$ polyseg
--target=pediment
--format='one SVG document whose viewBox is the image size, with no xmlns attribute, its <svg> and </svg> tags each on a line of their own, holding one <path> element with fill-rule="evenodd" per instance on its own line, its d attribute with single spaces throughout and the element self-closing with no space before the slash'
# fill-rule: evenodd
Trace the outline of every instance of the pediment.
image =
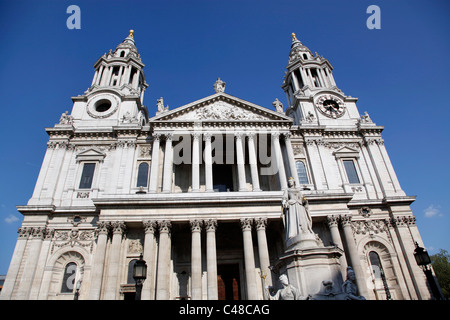
<svg viewBox="0 0 450 320">
<path fill-rule="evenodd" d="M 106 156 L 107 155 L 97 150 L 90 148 L 92 149 L 88 149 L 81 152 L 76 155 L 76 160 L 79 161 L 103 161 L 103 160 Z"/>
<path fill-rule="evenodd" d="M 253 121 L 259 122 L 272 121 L 278 121 L 289 122 L 293 120 L 285 115 L 268 109 L 249 102 L 224 93 L 218 93 L 213 95 L 186 105 L 163 113 L 153 117 L 150 121 L 190 122 L 197 121 L 223 121 L 227 122 L 246 121 L 244 122 Z"/>
<path fill-rule="evenodd" d="M 333 152 L 336 158 L 341 158 L 348 157 L 355 158 L 359 157 L 359 151 L 356 149 L 349 147 L 345 146 L 343 147 L 342 147 Z"/>
</svg>

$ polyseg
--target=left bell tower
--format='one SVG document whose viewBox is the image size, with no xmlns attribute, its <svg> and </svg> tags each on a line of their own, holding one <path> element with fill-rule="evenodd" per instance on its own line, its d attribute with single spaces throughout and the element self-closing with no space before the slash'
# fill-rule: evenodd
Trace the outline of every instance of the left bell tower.
<svg viewBox="0 0 450 320">
<path fill-rule="evenodd" d="M 72 112 L 73 125 L 76 127 L 108 127 L 120 125 L 122 123 L 135 123 L 141 125 L 147 124 L 148 118 L 148 112 L 143 103 L 144 92 L 148 86 L 145 80 L 143 69 L 145 65 L 142 62 L 135 44 L 134 35 L 134 31 L 130 30 L 129 35 L 118 45 L 114 51 L 112 50 L 100 57 L 94 64 L 95 72 L 91 85 L 83 94 L 72 98 L 74 104 Z"/>
</svg>

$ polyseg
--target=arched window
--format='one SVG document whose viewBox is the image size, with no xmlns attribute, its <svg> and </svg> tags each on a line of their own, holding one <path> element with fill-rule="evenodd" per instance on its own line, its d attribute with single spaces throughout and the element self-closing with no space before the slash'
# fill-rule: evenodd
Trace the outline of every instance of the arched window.
<svg viewBox="0 0 450 320">
<path fill-rule="evenodd" d="M 379 287 L 384 288 L 385 293 L 386 295 L 386 299 L 389 300 L 391 299 L 391 295 L 382 266 L 379 255 L 374 251 L 370 251 L 369 254 L 369 258 L 374 277 L 374 282 L 375 290 L 379 289 Z"/>
<path fill-rule="evenodd" d="M 148 177 L 149 167 L 148 163 L 144 162 L 142 162 L 139 166 L 138 170 L 137 185 L 135 186 L 140 187 L 147 187 L 148 181 Z"/>
<path fill-rule="evenodd" d="M 133 277 L 133 268 L 137 260 L 138 259 L 134 259 L 130 261 L 128 267 L 127 280 L 127 284 L 134 284 L 135 282 L 134 278 Z"/>
<path fill-rule="evenodd" d="M 125 51 L 121 51 L 120 56 L 121 57 L 125 57 Z"/>
<path fill-rule="evenodd" d="M 61 287 L 61 293 L 73 293 L 75 286 L 75 281 L 77 269 L 77 265 L 75 262 L 71 262 L 66 265 L 64 272 L 63 279 Z"/>
<path fill-rule="evenodd" d="M 306 164 L 302 161 L 297 161 L 296 164 L 297 171 L 300 185 L 301 184 L 309 184 L 309 182 L 305 165 Z"/>
</svg>

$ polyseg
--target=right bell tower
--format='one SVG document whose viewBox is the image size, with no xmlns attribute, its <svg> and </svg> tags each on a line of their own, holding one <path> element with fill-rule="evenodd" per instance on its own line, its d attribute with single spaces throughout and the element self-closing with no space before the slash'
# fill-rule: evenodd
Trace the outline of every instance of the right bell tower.
<svg viewBox="0 0 450 320">
<path fill-rule="evenodd" d="M 303 45 L 301 41 L 297 39 L 295 33 L 292 33 L 292 41 L 287 68 L 282 87 L 286 94 L 289 107 L 286 109 L 286 114 L 294 119 L 294 125 L 313 124 L 323 125 L 329 127 L 337 126 L 341 127 L 347 125 L 352 126 L 361 118 L 355 104 L 357 99 L 350 96 L 346 96 L 337 86 L 332 73 L 333 68 L 329 61 L 316 53 L 313 55 L 309 48 Z"/>
</svg>

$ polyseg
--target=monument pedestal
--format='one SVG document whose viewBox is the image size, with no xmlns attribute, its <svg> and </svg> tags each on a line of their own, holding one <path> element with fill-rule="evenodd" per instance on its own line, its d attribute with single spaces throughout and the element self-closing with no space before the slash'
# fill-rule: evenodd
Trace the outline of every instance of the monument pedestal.
<svg viewBox="0 0 450 320">
<path fill-rule="evenodd" d="M 298 288 L 303 296 L 314 295 L 323 289 L 322 281 L 332 281 L 335 288 L 340 288 L 343 282 L 343 278 L 339 261 L 339 257 L 344 254 L 343 250 L 334 246 L 324 247 L 318 245 L 313 233 L 314 240 L 308 235 L 298 236 L 289 240 L 286 244 L 288 248 L 276 263 L 275 268 L 281 273 L 285 273 L 288 277 L 290 282 L 294 287 Z"/>
</svg>

